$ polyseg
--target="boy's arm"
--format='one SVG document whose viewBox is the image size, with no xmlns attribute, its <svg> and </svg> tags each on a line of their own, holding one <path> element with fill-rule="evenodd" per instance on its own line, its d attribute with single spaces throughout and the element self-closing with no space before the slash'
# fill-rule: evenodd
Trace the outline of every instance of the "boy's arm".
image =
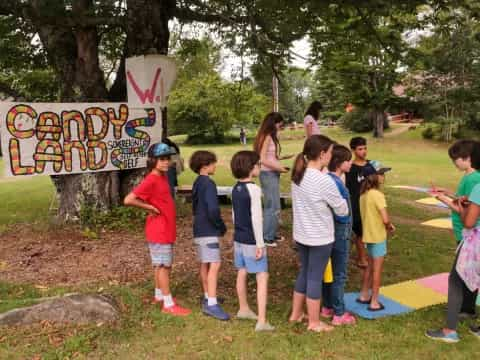
<svg viewBox="0 0 480 360">
<path fill-rule="evenodd" d="M 153 206 L 142 200 L 133 192 L 131 192 L 125 197 L 124 201 L 124 205 L 127 206 L 137 207 L 143 209 L 147 211 L 152 215 L 159 215 L 160 211 L 156 208 Z"/>
<path fill-rule="evenodd" d="M 209 220 L 224 234 L 226 231 L 226 227 L 222 218 L 220 208 L 218 202 L 218 198 L 217 194 L 216 185 L 212 182 L 207 185 L 205 192 L 205 198 L 207 206 L 207 215 Z"/>
<path fill-rule="evenodd" d="M 263 236 L 263 217 L 262 213 L 261 192 L 260 188 L 254 184 L 247 184 L 247 188 L 249 192 L 251 201 L 251 218 L 257 249 L 261 249 L 265 247 Z"/>
</svg>

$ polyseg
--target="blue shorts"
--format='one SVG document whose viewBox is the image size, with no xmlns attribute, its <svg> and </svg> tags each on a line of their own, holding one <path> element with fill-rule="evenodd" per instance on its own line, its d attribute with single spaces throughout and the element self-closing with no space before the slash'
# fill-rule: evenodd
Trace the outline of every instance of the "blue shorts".
<svg viewBox="0 0 480 360">
<path fill-rule="evenodd" d="M 258 260 L 256 260 L 256 245 L 252 245 L 234 242 L 234 262 L 235 266 L 238 270 L 242 269 L 246 269 L 248 273 L 257 273 L 268 272 L 268 261 L 267 257 L 266 248 L 263 249 L 264 253 L 262 257 Z"/>
<path fill-rule="evenodd" d="M 367 250 L 368 255 L 372 258 L 376 258 L 385 256 L 387 253 L 387 242 L 386 240 L 380 243 L 366 243 L 365 246 Z"/>
</svg>

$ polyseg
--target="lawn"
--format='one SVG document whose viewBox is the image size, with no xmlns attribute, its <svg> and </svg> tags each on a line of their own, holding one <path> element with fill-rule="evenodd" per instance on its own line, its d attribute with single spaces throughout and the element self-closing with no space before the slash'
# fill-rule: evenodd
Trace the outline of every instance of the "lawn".
<svg viewBox="0 0 480 360">
<path fill-rule="evenodd" d="M 191 274 L 186 281 L 174 281 L 174 293 L 196 311 L 186 319 L 172 318 L 162 315 L 158 309 L 144 304 L 141 300 L 153 290 L 150 282 L 123 284 L 98 283 L 70 288 L 55 287 L 42 291 L 30 284 L 8 284 L 0 281 L 0 311 L 31 303 L 33 298 L 73 291 L 97 291 L 101 286 L 104 292 L 113 294 L 121 305 L 123 318 L 117 325 L 57 328 L 45 325 L 32 328 L 12 329 L 0 329 L 0 359 L 26 359 L 41 354 L 44 359 L 76 358 L 113 359 L 164 359 L 168 358 L 193 359 L 428 359 L 472 358 L 478 351 L 479 341 L 469 334 L 465 325 L 460 326 L 461 343 L 453 345 L 435 343 L 423 337 L 424 329 L 441 326 L 446 306 L 441 305 L 400 316 L 374 321 L 360 320 L 356 327 L 338 328 L 330 334 L 311 334 L 301 325 L 291 325 L 287 323 L 292 287 L 295 277 L 295 267 L 272 261 L 271 274 L 271 300 L 269 306 L 269 317 L 278 330 L 271 334 L 254 334 L 252 323 L 237 321 L 221 323 L 201 315 L 197 301 L 191 294 L 191 289 L 197 289 L 196 265 L 192 263 Z M 418 223 L 439 215 L 437 210 L 416 205 L 413 200 L 421 197 L 421 194 L 391 189 L 388 184 L 428 185 L 432 181 L 439 186 L 454 187 L 461 176 L 453 167 L 447 155 L 447 145 L 422 140 L 417 129 L 382 141 L 369 139 L 369 158 L 380 160 L 394 169 L 387 177 L 386 191 L 390 209 L 397 227 L 397 232 L 390 242 L 383 283 L 388 284 L 450 270 L 455 247 L 453 236 L 449 231 L 423 227 Z M 0 178 L 0 193 L 4 199 L 0 204 L 0 224 L 4 227 L 21 222 L 29 223 L 48 219 L 48 210 L 52 195 L 52 188 L 47 177 L 39 177 L 13 182 Z M 231 156 L 243 147 L 239 145 L 209 145 L 205 146 L 181 146 L 182 153 L 186 159 L 197 149 L 206 148 L 216 152 L 219 159 L 218 171 L 214 178 L 219 185 L 232 185 L 233 180 L 228 169 Z M 283 154 L 296 153 L 302 149 L 301 132 L 285 131 L 282 135 Z M 236 300 L 234 295 L 232 279 L 223 279 L 220 284 L 221 292 L 227 297 L 226 308 L 232 314 L 235 310 Z M 347 143 L 351 135 L 335 128 L 325 132 L 340 143 Z M 355 268 L 351 268 L 348 289 L 359 289 L 359 275 Z M 283 232 L 289 234 L 291 227 L 291 210 L 286 210 L 283 215 Z M 188 169 L 180 178 L 181 184 L 191 184 L 195 176 Z M 282 188 L 288 191 L 289 183 L 287 176 L 282 179 Z M 274 248 L 270 253 L 270 258 L 276 257 Z"/>
</svg>

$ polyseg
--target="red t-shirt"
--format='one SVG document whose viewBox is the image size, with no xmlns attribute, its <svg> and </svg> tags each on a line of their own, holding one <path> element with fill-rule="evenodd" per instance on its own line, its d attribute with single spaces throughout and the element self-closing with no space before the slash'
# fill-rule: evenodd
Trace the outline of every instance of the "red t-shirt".
<svg viewBox="0 0 480 360">
<path fill-rule="evenodd" d="M 146 219 L 145 232 L 147 241 L 152 243 L 171 244 L 175 242 L 176 238 L 176 216 L 175 205 L 171 195 L 167 177 L 163 175 L 158 175 L 152 172 L 146 176 L 142 182 L 132 191 L 137 197 L 158 209 L 160 213 L 159 215 L 148 215 Z"/>
</svg>

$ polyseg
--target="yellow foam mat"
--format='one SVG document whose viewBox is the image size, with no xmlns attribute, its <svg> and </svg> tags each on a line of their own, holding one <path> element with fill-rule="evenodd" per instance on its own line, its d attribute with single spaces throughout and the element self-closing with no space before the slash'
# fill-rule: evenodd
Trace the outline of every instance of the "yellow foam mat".
<svg viewBox="0 0 480 360">
<path fill-rule="evenodd" d="M 427 205 L 438 205 L 443 204 L 442 202 L 437 199 L 433 197 L 426 197 L 428 198 L 424 198 L 416 200 L 417 203 L 419 203 Z"/>
<path fill-rule="evenodd" d="M 437 219 L 434 219 L 426 221 L 421 223 L 421 225 L 429 226 L 444 229 L 452 229 L 452 220 L 449 218 L 441 218 Z"/>
<path fill-rule="evenodd" d="M 403 305 L 416 309 L 418 309 L 447 302 L 447 296 L 438 293 L 431 289 L 418 284 L 415 280 L 408 281 L 383 287 L 380 290 L 380 294 L 389 298 Z"/>
</svg>

